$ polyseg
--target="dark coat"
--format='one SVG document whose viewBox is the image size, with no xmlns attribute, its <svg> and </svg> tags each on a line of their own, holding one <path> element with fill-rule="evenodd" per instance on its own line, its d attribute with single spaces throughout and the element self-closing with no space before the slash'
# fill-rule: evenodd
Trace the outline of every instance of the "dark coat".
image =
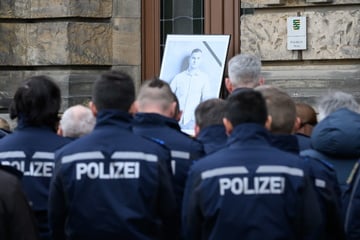
<svg viewBox="0 0 360 240">
<path fill-rule="evenodd" d="M 30 205 L 34 212 L 37 222 L 41 239 L 50 239 L 50 233 L 48 223 L 48 202 L 50 181 L 53 173 L 54 163 L 54 152 L 69 142 L 70 140 L 57 135 L 50 127 L 44 127 L 32 126 L 20 120 L 19 119 L 18 125 L 14 132 L 5 136 L 0 142 L 0 161 L 2 165 L 7 165 L 15 167 L 23 173 L 23 176 L 21 180 L 22 187 L 28 200 Z"/>
<path fill-rule="evenodd" d="M 22 174 L 11 167 L 4 166 L 0 166 L 0 236 L 0 240 L 34 240 L 38 239 L 37 229 L 35 225 L 35 220 L 32 211 L 29 206 L 24 194 L 22 190 L 20 180 L 17 178 Z"/>
<path fill-rule="evenodd" d="M 155 142 L 134 134 L 131 130 L 131 118 L 128 113 L 117 111 L 104 111 L 98 112 L 96 126 L 91 133 L 70 143 L 56 153 L 56 169 L 50 192 L 49 220 L 54 240 L 60 239 L 93 240 L 104 239 L 108 240 L 127 239 L 171 239 L 178 235 L 178 221 L 176 217 L 176 201 L 171 183 L 170 170 L 165 162 L 170 160 L 170 154 L 167 149 Z"/>
<path fill-rule="evenodd" d="M 233 129 L 226 147 L 197 161 L 190 170 L 185 192 L 183 206 L 183 229 L 184 239 L 190 240 L 195 239 L 280 239 L 318 239 L 316 231 L 321 220 L 315 193 L 309 178 L 305 162 L 296 155 L 279 150 L 271 146 L 269 134 L 262 126 L 255 124 L 241 124 Z"/>
</svg>

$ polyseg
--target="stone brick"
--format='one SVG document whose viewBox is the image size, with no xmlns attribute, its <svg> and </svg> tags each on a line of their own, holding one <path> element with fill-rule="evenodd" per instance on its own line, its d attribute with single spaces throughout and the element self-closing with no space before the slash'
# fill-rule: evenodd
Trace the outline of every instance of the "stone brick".
<svg viewBox="0 0 360 240">
<path fill-rule="evenodd" d="M 89 0 L 85 1 L 63 0 L 0 0 L 0 18 L 44 18 L 67 17 L 82 17 L 105 18 L 110 18 L 112 15 L 112 9 L 113 7 L 112 0 Z"/>
<path fill-rule="evenodd" d="M 346 65 L 307 65 L 275 66 L 263 66 L 262 71 L 262 75 L 264 76 L 266 83 L 286 90 L 294 99 L 307 102 L 313 105 L 321 95 L 331 90 L 339 90 L 347 92 L 354 95 L 360 101 L 360 93 L 358 89 L 360 78 L 360 64 L 348 64 Z"/>
<path fill-rule="evenodd" d="M 303 60 L 318 59 L 359 59 L 360 53 L 360 27 L 359 23 L 360 15 L 360 9 L 358 8 L 353 10 L 345 9 L 341 10 L 322 11 L 319 9 L 308 9 L 305 13 L 308 19 L 308 50 L 303 52 Z"/>
<path fill-rule="evenodd" d="M 0 65 L 4 66 L 5 65 L 24 65 L 26 62 L 26 47 L 27 49 L 26 40 L 26 28 L 25 24 L 5 23 L 0 23 Z"/>
<path fill-rule="evenodd" d="M 67 33 L 68 22 L 45 22 L 43 23 L 35 23 L 27 25 L 27 36 L 28 40 L 27 51 L 27 65 L 60 65 L 69 64 L 69 51 L 68 47 L 69 43 Z"/>
<path fill-rule="evenodd" d="M 113 0 L 113 17 L 117 18 L 118 17 L 125 17 L 140 18 L 141 16 L 141 0 Z"/>
<path fill-rule="evenodd" d="M 344 5 L 348 5 L 359 4 L 359 0 L 299 0 L 285 0 L 287 1 L 283 1 L 283 5 L 280 6 L 283 7 L 298 7 L 319 5 L 324 6 L 326 3 L 326 6 L 339 5 L 339 4 Z M 280 0 L 241 0 L 241 8 L 272 8 L 277 5 L 272 5 L 268 3 L 282 1 Z"/>
<path fill-rule="evenodd" d="M 262 61 L 273 60 L 298 60 L 299 58 L 297 51 L 291 51 L 287 50 L 287 41 L 286 37 L 287 33 L 287 17 L 292 16 L 296 16 L 296 12 L 289 12 L 285 11 L 281 12 L 276 11 L 272 13 L 262 13 L 251 15 L 243 15 L 241 18 L 241 52 L 252 53 L 261 56 Z"/>
<path fill-rule="evenodd" d="M 114 18 L 113 21 L 113 50 L 114 48 L 113 55 L 113 65 L 141 65 L 141 20 L 134 18 Z"/>
<path fill-rule="evenodd" d="M 112 65 L 112 55 L 113 51 L 112 46 L 112 28 L 111 24 L 107 23 L 69 23 L 68 30 L 68 35 L 69 41 L 68 50 L 70 54 L 71 64 L 92 65 Z"/>
<path fill-rule="evenodd" d="M 15 16 L 15 4 L 13 0 L 0 0 L 0 18 L 10 18 Z"/>
</svg>

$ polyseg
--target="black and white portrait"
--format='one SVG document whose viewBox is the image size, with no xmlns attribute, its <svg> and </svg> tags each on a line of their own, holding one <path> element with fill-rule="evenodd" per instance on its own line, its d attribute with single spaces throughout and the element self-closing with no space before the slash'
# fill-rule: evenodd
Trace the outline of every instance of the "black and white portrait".
<svg viewBox="0 0 360 240">
<path fill-rule="evenodd" d="M 220 92 L 221 83 L 223 75 L 230 37 L 229 35 L 168 35 L 167 38 L 161 67 L 160 78 L 170 84 L 172 90 L 178 98 L 180 110 L 183 112 L 179 123 L 183 131 L 190 133 L 194 130 L 195 120 L 194 112 L 197 105 L 201 102 L 210 98 L 218 97 Z"/>
</svg>

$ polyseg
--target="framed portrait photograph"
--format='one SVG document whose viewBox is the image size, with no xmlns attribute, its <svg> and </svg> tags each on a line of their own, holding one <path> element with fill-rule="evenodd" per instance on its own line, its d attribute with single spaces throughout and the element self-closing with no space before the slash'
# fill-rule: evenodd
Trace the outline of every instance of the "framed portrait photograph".
<svg viewBox="0 0 360 240">
<path fill-rule="evenodd" d="M 167 35 L 160 73 L 160 78 L 170 84 L 172 90 L 178 98 L 180 110 L 183 112 L 179 123 L 183 131 L 193 135 L 195 123 L 194 111 L 198 104 L 203 101 L 211 98 L 215 98 L 219 97 L 229 45 L 230 35 Z"/>
</svg>

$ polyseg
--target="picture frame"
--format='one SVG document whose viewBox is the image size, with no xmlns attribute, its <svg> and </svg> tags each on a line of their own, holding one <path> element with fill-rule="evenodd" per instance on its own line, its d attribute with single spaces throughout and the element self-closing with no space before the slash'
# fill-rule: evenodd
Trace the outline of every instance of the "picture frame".
<svg viewBox="0 0 360 240">
<path fill-rule="evenodd" d="M 185 132 L 192 134 L 195 126 L 195 119 L 194 112 L 197 105 L 206 99 L 219 97 L 228 51 L 230 39 L 230 35 L 190 35 L 168 34 L 166 40 L 161 66 L 160 74 L 159 78 L 169 83 L 179 102 L 180 109 L 182 112 L 182 116 L 179 122 L 181 129 Z"/>
</svg>

